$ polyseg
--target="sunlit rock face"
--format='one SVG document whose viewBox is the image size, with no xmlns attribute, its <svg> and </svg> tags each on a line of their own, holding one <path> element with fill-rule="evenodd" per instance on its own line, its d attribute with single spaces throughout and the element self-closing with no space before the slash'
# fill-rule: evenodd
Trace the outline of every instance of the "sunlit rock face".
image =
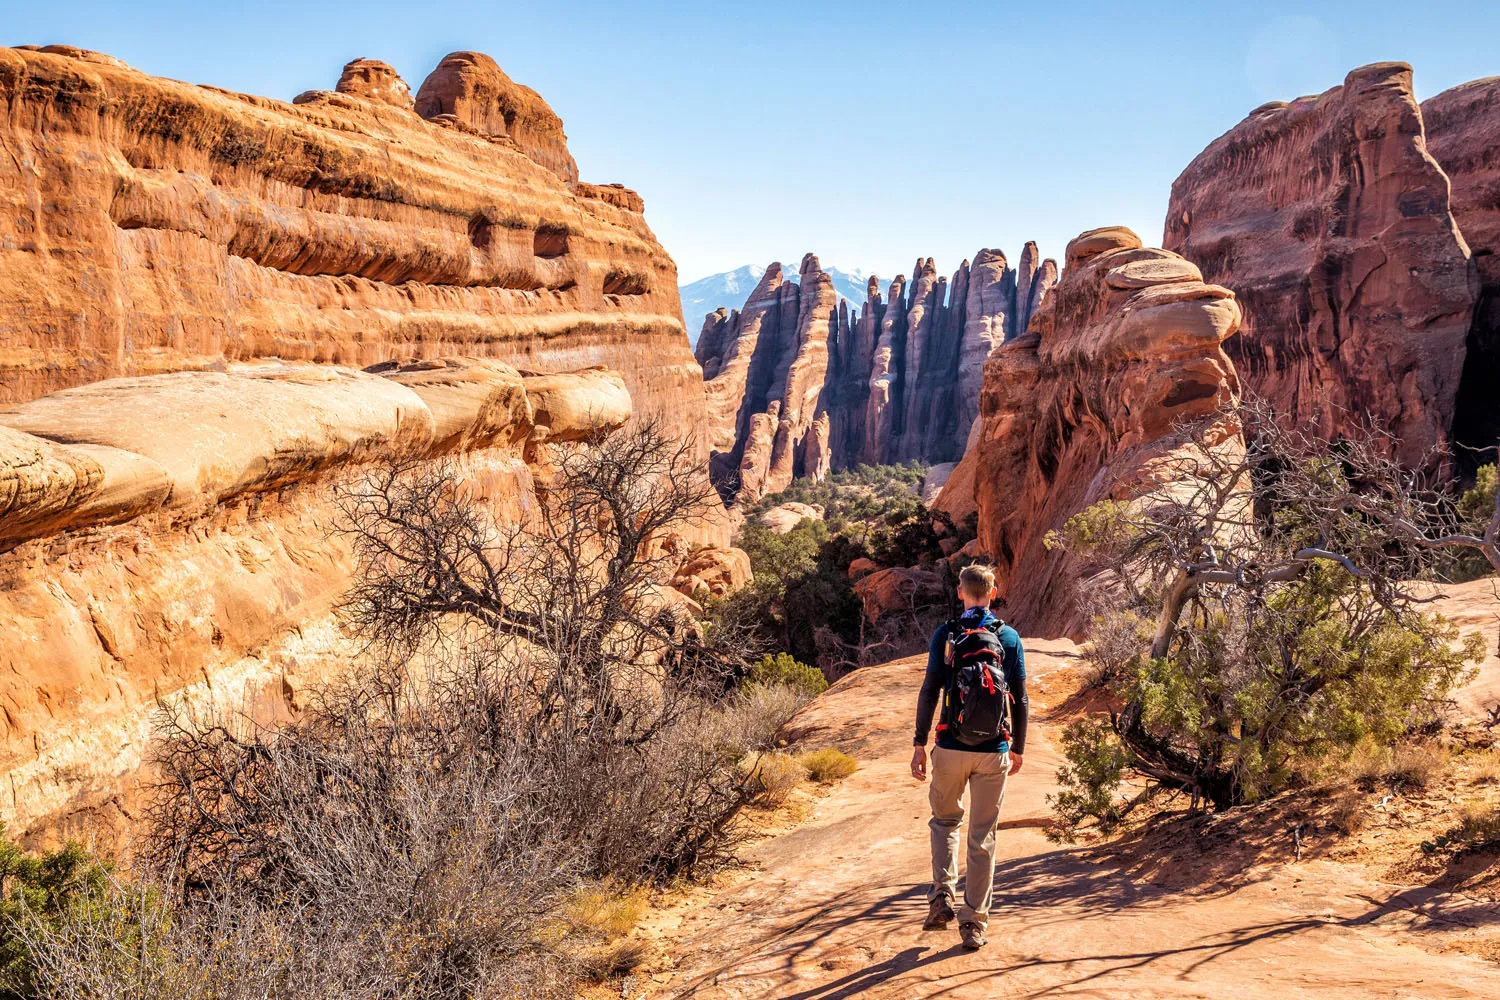
<svg viewBox="0 0 1500 1000">
<path fill-rule="evenodd" d="M 1054 261 L 1040 260 L 1034 243 L 1026 244 L 1019 269 L 1010 268 L 1002 251 L 983 249 L 950 278 L 940 277 L 931 258 L 917 260 L 910 280 L 899 274 L 882 297 L 878 280 L 871 277 L 863 304 L 840 299 L 817 257 L 807 254 L 795 276 L 773 262 L 740 310 L 720 309 L 706 316 L 696 349 L 708 392 L 707 436 L 724 493 L 749 502 L 784 488 L 794 477 L 813 476 L 859 464 L 954 461 L 962 454 L 976 421 L 983 364 L 997 346 L 1022 331 L 1058 278 Z"/>
<path fill-rule="evenodd" d="M 1286 418 L 1333 438 L 1368 423 L 1393 436 L 1395 452 L 1409 465 L 1427 467 L 1450 440 L 1478 287 L 1450 200 L 1448 179 L 1428 148 L 1407 64 L 1381 63 L 1353 70 L 1342 85 L 1316 96 L 1264 105 L 1204 150 L 1173 183 L 1164 244 L 1198 265 L 1206 279 L 1234 290 L 1244 314 L 1243 329 L 1227 347 L 1249 389 L 1269 399 Z"/>
<path fill-rule="evenodd" d="M 1241 316 L 1233 291 L 1204 282 L 1196 265 L 1169 251 L 1144 247 L 1132 230 L 1116 227 L 1085 232 L 1068 245 L 1065 270 L 1022 335 L 1004 344 L 985 364 L 978 434 L 938 498 L 937 506 L 957 516 L 978 512 L 978 550 L 994 562 L 1006 619 L 1034 634 L 1080 634 L 1089 610 L 1082 595 L 1087 569 L 1061 549 L 1047 547 L 1046 537 L 1078 512 L 1104 499 L 1122 498 L 1170 465 L 1162 460 L 1184 446 L 1183 423 L 1211 416 L 1239 392 L 1238 378 L 1221 345 L 1239 329 Z M 1239 428 L 1226 421 L 1217 435 L 1230 446 L 1238 446 Z"/>
<path fill-rule="evenodd" d="M 0 406 L 104 378 L 199 369 L 267 357 L 364 367 L 396 358 L 489 357 L 534 371 L 562 371 L 604 364 L 622 373 L 641 412 L 658 412 L 683 436 L 700 429 L 704 388 L 682 325 L 675 266 L 644 221 L 640 197 L 622 187 L 579 183 L 558 118 L 535 93 L 508 80 L 486 56 L 459 52 L 442 61 L 413 102 L 432 122 L 404 109 L 399 77 L 372 59 L 347 66 L 338 91 L 312 91 L 290 103 L 150 77 L 104 55 L 64 47 L 0 50 L 0 95 L 8 109 L 0 129 L 0 274 Z"/>
<path fill-rule="evenodd" d="M 346 667 L 356 649 L 334 612 L 356 569 L 335 498 L 338 485 L 396 464 L 446 463 L 471 495 L 506 519 L 524 518 L 537 502 L 533 486 L 554 446 L 616 430 L 640 415 L 658 415 L 669 434 L 693 439 L 704 423 L 704 386 L 681 322 L 675 267 L 644 221 L 640 196 L 620 186 L 579 183 L 557 116 L 483 57 L 463 52 L 447 59 L 414 99 L 390 66 L 366 58 L 347 65 L 336 90 L 310 92 L 289 103 L 152 78 L 98 53 L 55 47 L 0 50 L 0 203 L 0 701 L 0 764 L 9 832 L 35 839 L 127 827 L 158 702 L 209 702 L 273 722 L 295 712 L 308 686 Z M 722 511 L 666 539 L 714 594 L 742 584 L 748 572 Z"/>
</svg>

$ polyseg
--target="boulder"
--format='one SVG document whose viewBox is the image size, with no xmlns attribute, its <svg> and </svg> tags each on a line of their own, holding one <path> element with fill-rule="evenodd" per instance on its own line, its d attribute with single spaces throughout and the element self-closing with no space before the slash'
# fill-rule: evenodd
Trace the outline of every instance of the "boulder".
<svg viewBox="0 0 1500 1000">
<path fill-rule="evenodd" d="M 865 619 L 874 625 L 885 619 L 919 611 L 943 600 L 945 596 L 941 577 L 935 572 L 914 568 L 892 567 L 871 572 L 854 581 L 853 590 L 862 602 Z"/>
<path fill-rule="evenodd" d="M 633 411 L 632 399 L 624 380 L 619 373 L 603 368 L 590 368 L 583 371 L 542 375 L 524 372 L 522 380 L 535 422 L 534 440 L 550 442 L 580 441 L 617 429 L 629 421 Z"/>
<path fill-rule="evenodd" d="M 443 358 L 424 361 L 389 362 L 365 369 L 409 388 L 427 407 L 434 417 L 433 452 L 468 451 L 483 447 L 517 444 L 532 434 L 535 421 L 533 403 L 528 394 L 521 372 L 501 362 L 474 358 Z"/>
<path fill-rule="evenodd" d="M 336 92 L 356 95 L 406 111 L 414 111 L 414 101 L 408 86 L 391 65 L 379 60 L 360 58 L 345 65 L 335 88 Z"/>
<path fill-rule="evenodd" d="M 851 562 L 847 571 L 850 580 L 858 580 L 880 569 L 879 565 L 869 558 L 859 557 Z"/>
<path fill-rule="evenodd" d="M 804 520 L 823 520 L 824 510 L 820 505 L 810 505 L 797 502 L 788 502 L 763 511 L 757 519 L 760 525 L 769 529 L 775 533 L 783 535 L 788 533 Z"/>
<path fill-rule="evenodd" d="M 753 579 L 749 555 L 742 550 L 732 547 L 707 547 L 696 551 L 678 570 L 672 582 L 672 587 L 680 593 L 692 597 L 701 590 L 716 598 L 724 597 L 748 585 Z"/>
</svg>

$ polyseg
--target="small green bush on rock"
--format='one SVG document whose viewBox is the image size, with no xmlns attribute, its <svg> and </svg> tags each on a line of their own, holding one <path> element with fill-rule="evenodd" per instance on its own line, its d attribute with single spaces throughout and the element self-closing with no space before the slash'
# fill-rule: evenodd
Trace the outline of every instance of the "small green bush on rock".
<svg viewBox="0 0 1500 1000">
<path fill-rule="evenodd" d="M 819 695 L 829 687 L 828 681 L 818 668 L 804 663 L 786 653 L 765 656 L 753 666 L 750 677 L 753 682 L 767 686 L 780 684 L 794 688 L 812 697 Z"/>
</svg>

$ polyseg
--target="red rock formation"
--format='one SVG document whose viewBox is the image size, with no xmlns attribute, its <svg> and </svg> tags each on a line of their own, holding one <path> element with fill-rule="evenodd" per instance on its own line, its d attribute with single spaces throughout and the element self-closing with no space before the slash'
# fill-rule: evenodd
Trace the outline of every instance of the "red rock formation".
<svg viewBox="0 0 1500 1000">
<path fill-rule="evenodd" d="M 414 110 L 414 101 L 407 84 L 391 66 L 383 61 L 361 58 L 346 64 L 335 88 L 336 92 L 356 95 L 378 101 L 400 109 L 410 111 Z"/>
<path fill-rule="evenodd" d="M 551 445 L 619 427 L 636 411 L 661 412 L 669 432 L 686 435 L 702 427 L 705 390 L 681 325 L 674 266 L 641 218 L 639 196 L 620 187 L 578 184 L 555 115 L 479 57 L 445 61 L 429 93 L 455 103 L 430 123 L 412 113 L 395 72 L 369 59 L 349 64 L 336 92 L 302 94 L 295 105 L 151 78 L 96 52 L 0 48 L 0 205 L 0 627 L 0 770 L 10 791 L 4 816 L 15 834 L 119 818 L 159 700 L 212 701 L 271 719 L 295 706 L 301 687 L 346 666 L 352 651 L 332 609 L 348 586 L 354 558 L 335 525 L 334 485 L 373 463 L 448 461 L 503 517 L 522 518 L 534 500 L 531 477 Z M 671 552 L 693 559 L 720 590 L 745 576 L 722 517 L 682 528 Z"/>
<path fill-rule="evenodd" d="M 447 114 L 482 134 L 494 137 L 507 137 L 534 160 L 566 181 L 578 181 L 578 167 L 568 151 L 562 121 L 536 91 L 510 80 L 492 58 L 482 53 L 462 51 L 447 55 L 421 85 L 415 101 L 417 113 L 428 120 Z"/>
<path fill-rule="evenodd" d="M 1333 437 L 1366 418 L 1398 438 L 1399 457 L 1414 465 L 1425 464 L 1432 449 L 1445 446 L 1453 419 L 1475 293 L 1465 244 L 1450 212 L 1448 181 L 1424 145 L 1422 118 L 1412 93 L 1410 66 L 1385 62 L 1351 71 L 1344 84 L 1318 96 L 1264 105 L 1202 152 L 1173 184 L 1164 244 L 1200 266 L 1206 278 L 1234 289 L 1244 313 L 1244 330 L 1227 346 L 1249 388 L 1269 398 L 1288 418 Z"/>
<path fill-rule="evenodd" d="M 1122 496 L 1149 471 L 1153 462 L 1182 444 L 1175 428 L 1179 422 L 1209 414 L 1239 391 L 1235 370 L 1219 345 L 1239 328 L 1240 314 L 1231 290 L 1203 282 L 1196 266 L 1169 251 L 1144 248 L 1130 229 L 1109 228 L 1084 233 L 1068 245 L 1066 269 L 1023 335 L 1004 344 L 986 363 L 978 441 L 954 471 L 937 505 L 945 510 L 971 495 L 978 504 L 980 549 L 994 560 L 1006 618 L 1032 634 L 1078 633 L 1085 620 L 1079 590 L 1080 566 L 1063 552 L 1046 548 L 1044 538 L 1077 512 L 1103 499 Z M 1225 437 L 1234 438 L 1239 430 L 1225 427 Z"/>
<path fill-rule="evenodd" d="M 466 54 L 451 56 L 424 86 L 429 106 L 448 100 L 462 118 L 429 122 L 375 98 L 395 85 L 365 59 L 350 66 L 343 83 L 359 93 L 312 92 L 292 104 L 149 77 L 99 54 L 55 47 L 44 50 L 0 49 L 0 147 L 0 406 L 104 378 L 196 369 L 271 356 L 363 367 L 396 357 L 487 356 L 540 372 L 605 364 L 622 372 L 642 411 L 662 411 L 679 434 L 702 425 L 702 380 L 681 324 L 675 268 L 640 214 L 638 197 L 622 188 L 577 184 L 557 119 L 532 92 L 506 80 L 487 59 Z M 509 120 L 506 136 L 487 134 Z"/>
<path fill-rule="evenodd" d="M 863 462 L 950 461 L 961 455 L 977 416 L 981 366 L 994 348 L 1017 331 L 1017 277 L 1000 251 L 980 250 L 972 269 L 966 260 L 950 281 L 938 275 L 932 259 L 918 260 L 910 283 L 901 275 L 891 283 L 887 302 L 872 277 L 862 312 L 837 299 L 813 255 L 805 257 L 796 284 L 785 281 L 780 264 L 771 264 L 741 311 L 719 310 L 707 317 L 695 351 L 706 378 L 708 401 L 707 433 L 720 480 L 729 482 L 727 491 L 751 500 L 783 488 L 793 476 L 815 476 Z M 1027 297 L 1038 303 L 1056 280 L 1056 265 L 1050 260 L 1035 266 Z"/>
<path fill-rule="evenodd" d="M 1500 437 L 1500 403 L 1496 387 L 1500 385 L 1500 76 L 1462 84 L 1421 103 L 1428 150 L 1451 181 L 1450 208 L 1471 251 L 1480 282 L 1480 290 L 1467 341 L 1464 368 L 1455 409 L 1453 433 L 1460 460 L 1469 466 L 1480 461 L 1475 450 L 1493 446 Z"/>
<path fill-rule="evenodd" d="M 452 358 L 382 367 L 378 373 L 304 363 L 266 362 L 101 381 L 44 396 L 0 412 L 0 630 L 0 696 L 8 710 L 0 739 L 0 772 L 8 781 L 7 819 L 16 834 L 67 817 L 119 820 L 120 796 L 139 764 L 158 698 L 218 701 L 274 715 L 284 695 L 343 667 L 352 651 L 331 610 L 355 566 L 346 538 L 337 532 L 331 487 L 361 465 L 443 457 L 461 471 L 477 498 L 489 500 L 506 517 L 522 517 L 532 501 L 532 473 L 524 459 L 534 441 L 569 440 L 622 425 L 631 414 L 622 376 L 604 369 L 531 378 L 498 361 Z"/>
</svg>

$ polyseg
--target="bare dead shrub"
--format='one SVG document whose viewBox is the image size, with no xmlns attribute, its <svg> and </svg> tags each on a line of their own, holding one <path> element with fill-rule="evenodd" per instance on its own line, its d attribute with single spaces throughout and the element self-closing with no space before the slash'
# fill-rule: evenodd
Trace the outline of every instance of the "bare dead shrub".
<svg viewBox="0 0 1500 1000">
<path fill-rule="evenodd" d="M 530 516 L 520 524 L 499 521 L 451 465 L 378 470 L 339 497 L 362 571 L 345 609 L 348 623 L 367 643 L 367 656 L 341 680 L 311 693 L 298 720 L 273 732 L 236 719 L 171 710 L 162 721 L 142 860 L 177 914 L 161 949 L 167 967 L 195 969 L 193 953 L 228 950 L 217 969 L 260 963 L 274 979 L 236 973 L 239 983 L 268 983 L 262 994 L 227 985 L 217 996 L 549 997 L 605 953 L 624 955 L 608 931 L 565 919 L 563 913 L 590 885 L 629 886 L 724 861 L 736 842 L 730 819 L 757 789 L 740 764 L 746 752 L 766 746 L 800 701 L 787 693 L 737 697 L 731 685 L 749 666 L 742 634 L 730 623 L 697 624 L 660 590 L 676 564 L 669 535 L 701 514 L 711 490 L 685 450 L 647 420 L 636 431 L 559 450 Z M 77 935 L 50 944 L 61 969 L 85 953 Z M 268 942 L 302 959 L 263 954 Z"/>
</svg>

